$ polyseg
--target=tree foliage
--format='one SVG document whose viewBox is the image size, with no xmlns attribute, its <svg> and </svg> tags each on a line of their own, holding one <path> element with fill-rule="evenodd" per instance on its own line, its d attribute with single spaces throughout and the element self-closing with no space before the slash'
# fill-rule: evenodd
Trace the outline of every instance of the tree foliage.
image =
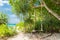
<svg viewBox="0 0 60 40">
<path fill-rule="evenodd" d="M 16 15 L 23 14 L 25 25 L 30 25 L 28 27 L 35 27 L 36 31 L 37 30 L 39 29 L 40 31 L 41 25 L 42 22 L 44 28 L 45 26 L 46 28 L 51 26 L 52 29 L 53 27 L 53 31 L 55 26 L 57 27 L 58 25 L 60 27 L 59 23 L 60 25 L 60 21 L 58 20 L 52 15 L 43 7 L 41 5 L 42 3 L 43 5 L 42 0 L 11 0 L 9 1 L 13 9 L 16 14 Z M 60 7 L 59 3 L 60 5 L 59 0 L 43 0 L 51 10 L 59 14 L 60 14 L 59 10 L 60 12 Z M 58 4 L 57 5 L 57 3 L 58 3 Z M 51 4 L 51 5 L 50 6 L 50 4 Z M 34 26 L 32 26 L 32 25 L 33 25 Z M 45 28 L 44 29 L 45 31 Z"/>
<path fill-rule="evenodd" d="M 8 21 L 7 15 L 2 13 L 0 13 L 0 24 L 6 24 Z"/>
<path fill-rule="evenodd" d="M 60 0 L 44 0 L 48 7 L 53 11 L 59 14 L 60 16 Z M 51 4 L 51 5 L 50 6 L 50 4 Z"/>
</svg>

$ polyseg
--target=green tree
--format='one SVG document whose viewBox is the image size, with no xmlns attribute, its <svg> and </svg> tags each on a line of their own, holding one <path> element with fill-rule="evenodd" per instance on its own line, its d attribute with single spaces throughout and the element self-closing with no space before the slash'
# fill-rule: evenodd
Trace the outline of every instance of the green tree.
<svg viewBox="0 0 60 40">
<path fill-rule="evenodd" d="M 50 22 L 51 20 L 57 20 L 57 21 L 55 21 L 55 23 L 53 22 L 53 26 L 58 20 L 60 20 L 60 18 L 58 14 L 59 14 L 59 11 L 58 10 L 60 10 L 60 6 L 59 6 L 59 0 L 52 0 L 52 1 L 51 0 L 9 0 L 11 6 L 12 6 L 14 12 L 15 12 L 16 15 L 20 15 L 21 14 L 23 15 L 25 24 L 29 24 L 30 27 L 31 27 L 31 25 L 34 25 L 34 27 L 36 26 L 36 22 L 38 22 L 39 20 L 40 24 L 39 24 L 40 26 L 37 27 L 40 27 L 41 26 L 42 28 L 44 24 L 47 24 L 47 27 L 48 25 L 52 25 L 52 22 Z M 56 2 L 57 1 L 58 4 L 55 4 L 54 1 Z M 52 5 L 50 5 L 52 3 Z M 57 19 L 59 19 L 57 20 Z M 49 19 L 48 19 L 49 18 Z M 53 18 L 53 19 L 52 19 Z M 37 23 L 38 24 L 38 23 Z M 58 24 L 58 23 L 57 24 Z"/>
<path fill-rule="evenodd" d="M 0 26 L 2 24 L 6 24 L 8 21 L 7 15 L 2 13 L 0 13 Z"/>
<path fill-rule="evenodd" d="M 40 8 L 41 6 L 40 4 L 42 4 L 42 6 L 44 6 L 48 10 L 48 12 L 50 12 L 50 14 L 51 14 L 56 17 L 58 20 L 60 20 L 60 18 L 59 17 L 58 14 L 60 13 L 58 10 L 60 9 L 60 6 L 59 6 L 59 0 L 53 0 L 51 1 L 51 0 L 10 0 L 10 3 L 12 5 L 13 9 L 15 12 L 18 12 L 16 13 L 17 15 L 21 13 L 25 14 L 33 11 L 35 8 Z M 52 3 L 52 5 L 48 5 Z M 52 10 L 49 10 L 52 9 Z M 48 8 L 48 7 L 50 7 Z M 51 8 L 49 9 L 49 8 Z M 57 13 L 59 13 L 57 14 Z M 31 13 L 30 13 L 31 14 Z"/>
</svg>

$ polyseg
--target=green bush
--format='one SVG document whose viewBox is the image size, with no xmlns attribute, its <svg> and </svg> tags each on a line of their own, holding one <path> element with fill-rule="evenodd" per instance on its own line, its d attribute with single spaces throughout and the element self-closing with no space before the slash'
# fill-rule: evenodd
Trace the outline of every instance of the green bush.
<svg viewBox="0 0 60 40">
<path fill-rule="evenodd" d="M 60 31 L 60 24 L 59 26 L 60 22 L 57 20 L 54 21 L 52 18 L 50 21 L 43 23 L 43 32 L 52 32 L 50 33 L 55 32 L 60 32 L 59 29 Z M 18 30 L 25 32 L 33 32 L 33 30 L 36 30 L 38 32 L 42 32 L 40 31 L 41 29 L 41 22 L 39 21 L 37 21 L 35 25 L 36 26 L 32 25 L 30 27 L 30 23 L 28 26 L 28 24 L 24 26 L 24 24 L 23 23 L 19 23 L 18 26 L 17 24 Z M 55 21 L 56 21 L 56 22 L 55 23 Z"/>
<path fill-rule="evenodd" d="M 26 23 L 26 24 L 23 22 L 21 22 L 16 25 L 19 31 L 26 32 L 32 32 L 33 28 L 34 29 L 33 25 L 31 25 Z"/>
<path fill-rule="evenodd" d="M 22 31 L 24 30 L 24 22 L 21 22 L 17 24 L 16 25 L 17 30 Z"/>
<path fill-rule="evenodd" d="M 0 37 L 11 36 L 13 36 L 16 32 L 12 30 L 12 29 L 7 27 L 7 25 L 3 24 L 1 25 L 0 26 Z"/>
</svg>

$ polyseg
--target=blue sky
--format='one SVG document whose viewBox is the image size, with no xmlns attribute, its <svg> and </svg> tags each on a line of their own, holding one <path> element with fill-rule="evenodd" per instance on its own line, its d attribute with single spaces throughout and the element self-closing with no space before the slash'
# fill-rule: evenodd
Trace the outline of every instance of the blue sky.
<svg viewBox="0 0 60 40">
<path fill-rule="evenodd" d="M 2 12 L 8 15 L 8 23 L 13 24 L 15 24 L 19 22 L 20 21 L 15 14 L 13 14 L 11 10 L 12 10 L 10 4 L 9 6 L 9 1 L 7 0 L 0 0 L 0 12 Z"/>
</svg>

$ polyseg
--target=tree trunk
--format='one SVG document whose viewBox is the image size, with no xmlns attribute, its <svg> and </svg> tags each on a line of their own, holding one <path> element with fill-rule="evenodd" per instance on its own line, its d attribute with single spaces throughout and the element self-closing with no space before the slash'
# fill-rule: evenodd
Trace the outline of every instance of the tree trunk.
<svg viewBox="0 0 60 40">
<path fill-rule="evenodd" d="M 41 31 L 43 31 L 43 24 L 41 22 Z"/>
</svg>

